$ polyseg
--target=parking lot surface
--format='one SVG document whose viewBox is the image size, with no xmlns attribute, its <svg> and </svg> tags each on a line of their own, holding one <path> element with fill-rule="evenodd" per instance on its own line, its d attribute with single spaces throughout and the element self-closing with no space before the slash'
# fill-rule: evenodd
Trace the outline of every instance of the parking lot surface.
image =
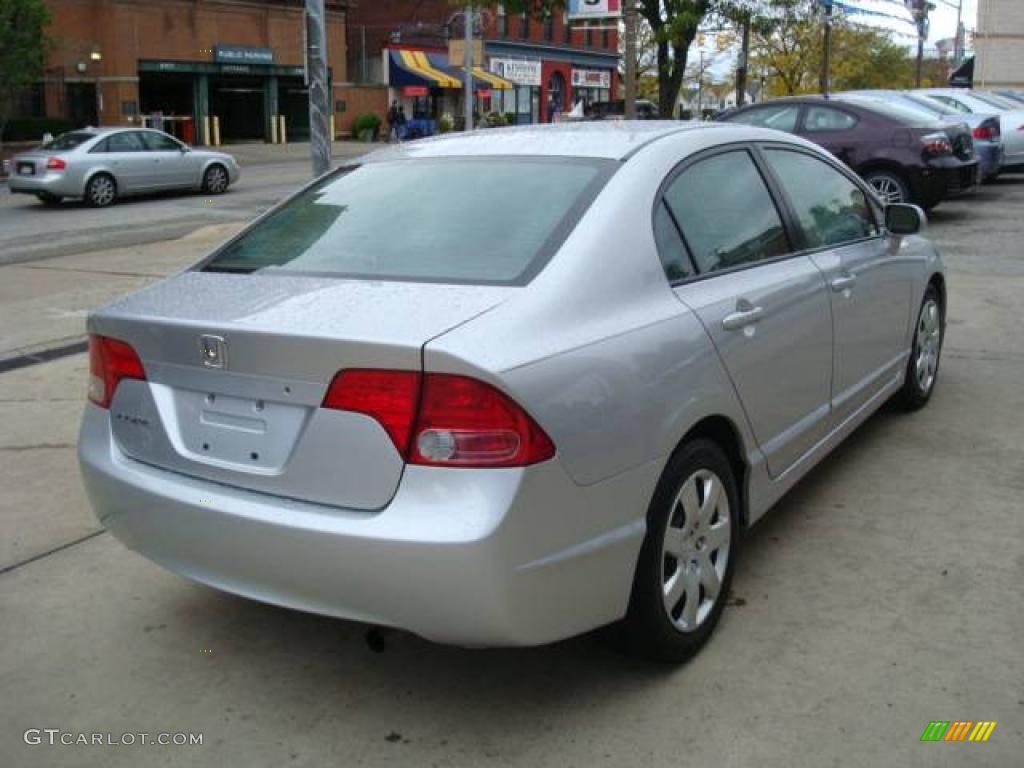
<svg viewBox="0 0 1024 768">
<path fill-rule="evenodd" d="M 621 656 L 593 635 L 526 650 L 471 650 L 433 645 L 408 634 L 388 631 L 368 645 L 364 626 L 256 604 L 187 582 L 129 552 L 100 528 L 84 500 L 73 451 L 88 367 L 81 353 L 0 374 L 0 689 L 0 766 L 382 765 L 449 766 L 1003 766 L 1020 765 L 1024 747 L 1024 617 L 1019 607 L 1024 559 L 1024 347 L 1016 311 L 1024 285 L 1024 175 L 1016 175 L 937 208 L 929 229 L 948 265 L 949 321 L 939 383 L 930 406 L 910 416 L 884 408 L 781 502 L 744 540 L 728 606 L 713 640 L 693 661 L 679 668 L 654 666 Z M 0 269 L 0 352 L 8 355 L 81 339 L 84 310 L 186 264 L 238 225 L 228 222 L 179 240 L 66 256 Z M 26 744 L 25 730 L 50 728 L 73 734 L 202 733 L 201 746 Z M 921 734 L 932 720 L 995 720 L 998 724 L 987 743 L 920 743 Z"/>
</svg>

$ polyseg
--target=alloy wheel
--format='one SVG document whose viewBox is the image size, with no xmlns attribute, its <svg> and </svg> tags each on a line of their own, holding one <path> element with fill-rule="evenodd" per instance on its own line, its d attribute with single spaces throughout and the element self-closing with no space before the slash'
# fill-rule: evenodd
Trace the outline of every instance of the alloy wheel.
<svg viewBox="0 0 1024 768">
<path fill-rule="evenodd" d="M 682 485 L 670 509 L 662 546 L 662 597 L 664 609 L 673 625 L 682 632 L 691 632 L 699 628 L 711 613 L 721 594 L 730 554 L 731 522 L 728 496 L 720 478 L 710 470 L 702 469 L 689 476 Z"/>
<path fill-rule="evenodd" d="M 876 191 L 884 203 L 889 204 L 897 204 L 904 202 L 904 194 L 901 186 L 896 179 L 886 176 L 877 176 L 870 179 L 869 183 Z"/>
<path fill-rule="evenodd" d="M 114 182 L 108 176 L 98 176 L 91 181 L 89 187 L 89 199 L 92 204 L 98 207 L 106 206 L 113 202 L 116 193 Z"/>
<path fill-rule="evenodd" d="M 206 171 L 206 188 L 208 192 L 215 194 L 223 193 L 227 186 L 227 175 L 223 168 L 219 166 L 213 166 Z"/>
<path fill-rule="evenodd" d="M 916 337 L 917 355 L 915 362 L 915 373 L 918 386 L 922 393 L 928 393 L 934 384 L 936 376 L 941 342 L 941 315 L 939 307 L 935 300 L 929 298 L 922 306 L 917 325 Z"/>
</svg>

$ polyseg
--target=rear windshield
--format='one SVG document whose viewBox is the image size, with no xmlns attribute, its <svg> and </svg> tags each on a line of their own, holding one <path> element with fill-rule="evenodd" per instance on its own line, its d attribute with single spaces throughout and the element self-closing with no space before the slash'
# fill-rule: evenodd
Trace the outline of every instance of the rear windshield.
<svg viewBox="0 0 1024 768">
<path fill-rule="evenodd" d="M 73 149 L 85 142 L 95 137 L 95 134 L 84 132 L 68 132 L 60 135 L 50 141 L 43 144 L 42 147 L 44 149 L 64 151 Z"/>
<path fill-rule="evenodd" d="M 914 126 L 927 125 L 936 123 L 936 113 L 923 106 L 919 107 L 909 103 L 885 100 L 878 98 L 852 95 L 842 97 L 841 100 L 862 106 L 896 121 Z"/>
<path fill-rule="evenodd" d="M 557 248 L 613 170 L 614 162 L 585 159 L 473 157 L 469 158 L 418 159 L 370 163 L 340 171 L 296 196 L 212 256 L 203 268 L 208 271 L 256 272 L 264 270 L 358 278 L 484 284 L 523 284 L 531 278 Z"/>
</svg>

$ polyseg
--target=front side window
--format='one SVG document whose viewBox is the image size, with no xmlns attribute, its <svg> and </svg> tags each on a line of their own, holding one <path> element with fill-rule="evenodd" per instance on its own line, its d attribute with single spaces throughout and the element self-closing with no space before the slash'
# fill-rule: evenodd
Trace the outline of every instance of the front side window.
<svg viewBox="0 0 1024 768">
<path fill-rule="evenodd" d="M 783 223 L 767 188 L 749 153 L 743 150 L 722 153 L 697 162 L 681 173 L 665 190 L 664 199 L 681 229 L 700 273 L 713 272 L 783 255 L 789 250 Z"/>
<path fill-rule="evenodd" d="M 164 134 L 155 132 L 145 132 L 144 137 L 145 141 L 150 151 L 181 151 L 182 145 L 174 139 Z"/>
<path fill-rule="evenodd" d="M 807 109 L 805 120 L 805 130 L 809 132 L 822 132 L 848 130 L 857 125 L 858 121 L 856 117 L 843 111 L 827 107 L 812 106 Z"/>
<path fill-rule="evenodd" d="M 765 155 L 769 164 L 777 176 L 793 207 L 802 229 L 807 247 L 814 248 L 839 245 L 878 235 L 879 229 L 866 195 L 860 187 L 824 161 L 799 152 L 777 149 L 767 149 Z"/>
<path fill-rule="evenodd" d="M 777 105 L 756 108 L 742 111 L 731 117 L 729 121 L 790 132 L 795 132 L 799 113 L 799 105 Z"/>
<path fill-rule="evenodd" d="M 425 159 L 370 163 L 341 171 L 308 188 L 218 251 L 203 268 L 213 271 L 255 272 L 276 270 L 351 278 L 509 285 L 524 285 L 554 252 L 616 166 L 610 161 L 585 159 L 476 157 Z M 507 233 L 495 239 L 495 232 Z"/>
</svg>

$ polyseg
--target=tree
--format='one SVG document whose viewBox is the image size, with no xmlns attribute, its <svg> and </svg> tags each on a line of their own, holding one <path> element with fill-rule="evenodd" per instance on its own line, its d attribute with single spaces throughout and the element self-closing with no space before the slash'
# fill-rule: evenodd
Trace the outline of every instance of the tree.
<svg viewBox="0 0 1024 768">
<path fill-rule="evenodd" d="M 3 135 L 8 121 L 26 87 L 40 80 L 43 74 L 47 46 L 45 28 L 49 22 L 49 13 L 42 0 L 0 0 L 0 149 L 2 149 Z"/>
<path fill-rule="evenodd" d="M 655 39 L 658 85 L 658 107 L 662 117 L 672 117 L 686 70 L 688 51 L 696 36 L 699 26 L 712 9 L 714 0 L 638 0 L 637 12 L 650 26 Z"/>
</svg>

